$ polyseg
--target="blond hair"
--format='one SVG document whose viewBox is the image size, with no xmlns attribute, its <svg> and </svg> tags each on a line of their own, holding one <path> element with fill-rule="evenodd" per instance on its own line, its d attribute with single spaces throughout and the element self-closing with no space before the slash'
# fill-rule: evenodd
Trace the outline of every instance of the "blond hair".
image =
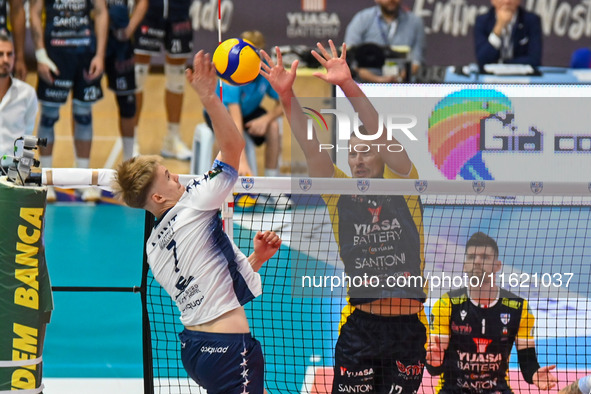
<svg viewBox="0 0 591 394">
<path fill-rule="evenodd" d="M 115 177 L 113 183 L 113 189 L 116 196 L 122 200 L 129 206 L 135 208 L 144 208 L 147 202 L 148 194 L 156 175 L 157 169 L 161 161 L 161 157 L 153 155 L 151 156 L 142 156 L 134 157 L 122 163 L 117 167 Z"/>
<path fill-rule="evenodd" d="M 264 36 L 260 31 L 256 30 L 248 30 L 250 31 L 245 31 L 241 34 L 241 38 L 249 41 L 258 49 L 263 49 L 265 46 L 265 40 Z"/>
</svg>

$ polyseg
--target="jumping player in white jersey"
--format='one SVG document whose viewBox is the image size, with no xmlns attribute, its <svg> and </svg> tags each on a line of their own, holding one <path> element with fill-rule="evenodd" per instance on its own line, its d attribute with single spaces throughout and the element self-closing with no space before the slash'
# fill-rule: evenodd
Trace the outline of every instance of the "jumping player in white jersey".
<svg viewBox="0 0 591 394">
<path fill-rule="evenodd" d="M 166 290 L 178 306 L 185 329 L 180 333 L 182 362 L 190 377 L 210 393 L 264 393 L 264 363 L 260 343 L 252 337 L 243 306 L 261 293 L 261 280 L 257 270 L 280 248 L 281 240 L 274 232 L 258 232 L 254 239 L 254 252 L 247 258 L 223 232 L 218 210 L 236 182 L 240 155 L 246 143 L 216 93 L 216 75 L 209 56 L 200 51 L 194 58 L 193 70 L 186 70 L 187 79 L 196 91 L 213 122 L 213 129 L 221 151 L 209 172 L 192 180 L 186 186 L 180 185 L 178 175 L 172 174 L 161 164 L 157 156 L 139 156 L 126 161 L 118 167 L 114 188 L 129 206 L 146 209 L 156 217 L 156 223 L 146 245 L 148 261 L 155 278 Z"/>
</svg>

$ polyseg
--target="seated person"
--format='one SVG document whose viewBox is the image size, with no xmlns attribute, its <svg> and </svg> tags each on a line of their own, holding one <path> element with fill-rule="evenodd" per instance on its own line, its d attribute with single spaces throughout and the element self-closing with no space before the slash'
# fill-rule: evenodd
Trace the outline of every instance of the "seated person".
<svg viewBox="0 0 591 394">
<path fill-rule="evenodd" d="M 351 50 L 363 44 L 372 43 L 382 47 L 401 46 L 410 46 L 410 58 L 412 62 L 411 70 L 413 75 L 417 73 L 420 65 L 424 63 L 425 39 L 424 26 L 421 18 L 417 16 L 410 11 L 400 6 L 400 0 L 375 0 L 377 5 L 360 11 L 355 15 L 347 27 L 344 41 Z M 353 66 L 358 75 L 358 79 L 363 82 L 386 83 L 403 81 L 406 77 L 403 70 L 397 75 L 383 75 L 381 68 L 373 66 L 364 66 L 358 64 Z"/>
<path fill-rule="evenodd" d="M 520 0 L 491 0 L 492 6 L 488 12 L 477 17 L 474 28 L 475 51 L 478 64 L 482 71 L 485 64 L 497 63 L 528 64 L 535 68 L 541 65 L 542 51 L 542 39 L 541 20 L 539 16 L 520 7 Z"/>
<path fill-rule="evenodd" d="M 282 115 L 283 111 L 277 95 L 265 78 L 260 75 L 252 82 L 239 87 L 223 82 L 223 103 L 227 106 L 228 110 L 238 129 L 249 134 L 255 145 L 259 146 L 266 142 L 265 161 L 265 176 L 279 176 L 278 166 L 281 143 L 277 119 Z M 254 30 L 241 33 L 241 38 L 248 40 L 259 49 L 265 48 L 265 38 L 261 32 Z M 239 176 L 255 175 L 249 163 L 243 150 L 240 161 Z M 275 105 L 269 113 L 260 106 L 266 95 L 275 100 Z M 211 121 L 208 115 L 204 113 L 205 120 L 211 129 Z"/>
</svg>

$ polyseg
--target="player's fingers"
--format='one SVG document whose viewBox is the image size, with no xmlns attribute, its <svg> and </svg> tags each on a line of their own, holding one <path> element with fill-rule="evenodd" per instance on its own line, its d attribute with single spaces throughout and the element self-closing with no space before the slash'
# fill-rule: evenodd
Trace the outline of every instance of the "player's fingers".
<svg viewBox="0 0 591 394">
<path fill-rule="evenodd" d="M 329 54 L 323 45 L 319 42 L 317 42 L 317 46 L 318 48 L 322 54 L 326 59 L 330 59 L 330 55 Z"/>
<path fill-rule="evenodd" d="M 333 58 L 337 58 L 338 57 L 336 48 L 332 39 L 329 39 L 329 44 L 331 51 L 331 52 Z"/>
<path fill-rule="evenodd" d="M 324 81 L 327 81 L 328 83 L 328 79 L 324 73 L 318 72 L 314 72 L 312 75 Z"/>
<path fill-rule="evenodd" d="M 276 46 L 275 49 L 276 50 L 277 64 L 278 66 L 283 67 L 282 55 L 280 50 L 278 46 Z"/>
<path fill-rule="evenodd" d="M 277 236 L 275 232 L 271 231 L 267 231 L 265 235 L 265 240 L 270 243 L 271 243 L 275 240 Z"/>
<path fill-rule="evenodd" d="M 280 245 L 281 241 L 280 237 L 274 232 L 273 231 L 269 231 L 267 235 L 266 233 L 266 241 L 270 244 L 276 246 Z"/>
<path fill-rule="evenodd" d="M 271 58 L 267 53 L 267 52 L 261 49 L 260 52 L 259 52 L 262 58 L 265 62 L 263 62 L 262 67 L 264 66 L 270 69 L 270 67 L 273 67 L 274 65 L 274 64 Z M 266 65 L 265 63 L 266 61 Z"/>
<path fill-rule="evenodd" d="M 341 58 L 344 59 L 346 59 L 346 43 L 343 43 L 342 48 Z"/>
<path fill-rule="evenodd" d="M 192 81 L 193 71 L 189 68 L 188 67 L 185 71 L 185 76 L 189 83 Z"/>
<path fill-rule="evenodd" d="M 313 50 L 312 49 L 311 53 L 316 60 L 320 63 L 320 65 L 324 67 L 327 61 L 326 61 L 325 57 L 322 56 L 317 52 Z"/>
<path fill-rule="evenodd" d="M 197 52 L 198 53 L 194 56 L 193 63 L 194 71 L 195 73 L 199 73 L 203 60 L 203 50 L 201 50 Z"/>
</svg>

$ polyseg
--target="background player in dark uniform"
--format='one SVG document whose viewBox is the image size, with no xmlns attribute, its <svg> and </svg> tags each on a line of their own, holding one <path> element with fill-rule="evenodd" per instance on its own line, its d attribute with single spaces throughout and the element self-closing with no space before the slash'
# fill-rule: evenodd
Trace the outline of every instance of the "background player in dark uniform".
<svg viewBox="0 0 591 394">
<path fill-rule="evenodd" d="M 52 166 L 52 154 L 54 142 L 54 125 L 59 118 L 59 110 L 62 104 L 66 102 L 70 91 L 73 91 L 72 107 L 74 143 L 77 168 L 89 168 L 93 129 L 92 124 L 92 104 L 103 97 L 100 81 L 103 72 L 108 30 L 108 13 L 105 0 L 63 0 L 31 0 L 30 24 L 36 52 L 38 79 L 37 94 L 42 106 L 38 129 L 38 137 L 47 139 L 47 146 L 40 148 L 41 166 L 48 168 Z M 90 187 L 82 190 L 82 199 L 89 201 L 100 199 L 100 190 Z M 48 192 L 48 200 L 55 199 L 55 192 L 51 188 Z M 42 23 L 43 10 L 45 10 L 45 28 Z"/>
<path fill-rule="evenodd" d="M 432 310 L 430 336 L 427 358 L 427 368 L 432 375 L 442 375 L 436 392 L 443 393 L 493 393 L 512 394 L 507 380 L 509 356 L 515 342 L 521 371 L 526 382 L 535 384 L 539 389 L 548 390 L 556 386 L 557 378 L 550 372 L 555 366 L 540 367 L 537 360 L 533 335 L 534 325 L 534 318 L 529 309 L 527 300 L 498 287 L 494 280 L 495 274 L 500 271 L 502 265 L 496 240 L 481 232 L 477 232 L 471 236 L 466 245 L 464 265 L 464 272 L 470 277 L 475 276 L 481 281 L 480 286 L 476 286 L 476 281 L 468 281 L 472 286 L 450 291 L 437 301 Z"/>
<path fill-rule="evenodd" d="M 149 0 L 148 10 L 136 33 L 135 60 L 137 95 L 136 127 L 138 124 L 143 102 L 143 90 L 148 73 L 151 56 L 160 54 L 164 47 L 166 54 L 164 69 L 165 77 L 165 104 L 167 116 L 167 132 L 160 152 L 162 156 L 182 160 L 190 160 L 192 153 L 183 142 L 180 135 L 180 125 L 184 88 L 184 72 L 187 60 L 192 55 L 193 41 L 193 32 L 189 14 L 189 10 L 192 0 Z"/>
<path fill-rule="evenodd" d="M 109 88 L 115 93 L 118 107 L 123 150 L 123 161 L 133 157 L 134 144 L 136 104 L 135 89 L 136 91 L 134 61 L 134 48 L 131 40 L 147 10 L 149 0 L 136 0 L 133 11 L 130 16 L 127 0 L 107 0 L 110 24 L 105 64 L 105 72 L 107 76 Z"/>
<path fill-rule="evenodd" d="M 24 81 L 27 74 L 27 70 L 25 60 L 25 54 L 26 18 L 24 7 L 24 0 L 0 0 L 0 32 L 5 32 L 11 31 L 15 50 L 14 76 L 19 79 Z M 10 12 L 6 11 L 9 6 Z M 10 20 L 8 20 L 8 15 L 10 15 Z"/>
<path fill-rule="evenodd" d="M 334 376 L 332 392 L 415 393 L 420 386 L 425 362 L 426 324 L 423 305 L 426 296 L 419 281 L 419 287 L 390 288 L 378 286 L 377 292 L 372 288 L 349 288 L 349 306 L 344 309 L 344 320 L 336 346 Z M 343 196 L 325 196 L 325 198 L 347 276 L 377 275 L 383 285 L 387 276 L 422 276 L 423 264 L 423 241 L 422 212 L 419 199 L 415 197 L 395 196 Z M 264 51 L 260 52 L 269 65 L 262 64 L 263 73 L 279 96 L 293 133 L 306 156 L 309 174 L 316 177 L 347 177 L 344 172 L 335 166 L 326 150 L 319 150 L 319 142 L 315 134 L 311 140 L 307 140 L 307 119 L 293 91 L 297 61 L 293 63 L 289 72 L 283 67 L 280 50 L 276 48 L 277 66 Z M 319 53 L 311 52 L 327 72 L 314 75 L 341 88 L 353 106 L 367 130 L 377 130 L 384 127 L 378 123 L 378 113 L 363 92 L 353 80 L 346 59 L 346 47 L 339 58 L 333 42 L 329 41 L 330 53 L 319 43 Z M 406 152 L 391 153 L 384 149 L 379 150 L 374 148 L 362 153 L 351 149 L 348 160 L 353 178 L 418 178 L 418 173 Z M 386 139 L 386 133 L 371 143 L 386 145 L 399 142 Z M 350 148 L 365 142 L 353 135 L 349 142 Z"/>
</svg>

